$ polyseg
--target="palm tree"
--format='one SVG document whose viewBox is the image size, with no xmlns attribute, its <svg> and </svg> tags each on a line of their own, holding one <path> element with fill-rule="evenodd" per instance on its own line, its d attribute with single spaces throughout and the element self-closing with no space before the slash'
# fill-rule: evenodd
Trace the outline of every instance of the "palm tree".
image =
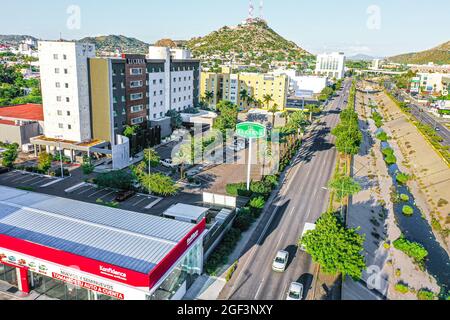
<svg viewBox="0 0 450 320">
<path fill-rule="evenodd" d="M 271 113 L 272 113 L 272 127 L 274 130 L 275 126 L 275 116 L 278 111 L 278 105 L 276 103 L 271 107 L 270 107 L 268 111 Z"/>
<path fill-rule="evenodd" d="M 205 100 L 206 100 L 209 105 L 211 101 L 214 97 L 214 92 L 210 91 L 206 91 L 205 94 Z"/>
<path fill-rule="evenodd" d="M 182 180 L 184 180 L 185 176 L 184 177 L 185 166 L 189 164 L 193 164 L 193 153 L 192 144 L 188 143 L 186 144 L 181 145 L 178 151 L 174 156 L 172 159 L 173 163 L 173 164 L 181 166 L 180 167 L 180 175 Z"/>
<path fill-rule="evenodd" d="M 273 95 L 271 95 L 267 94 L 263 96 L 263 100 L 266 104 L 268 109 L 270 108 L 270 102 L 274 101 L 273 100 Z"/>
<path fill-rule="evenodd" d="M 288 123 L 289 118 L 289 114 L 288 111 L 284 110 L 281 114 L 281 117 L 285 119 L 285 124 L 284 126 L 286 127 Z"/>
</svg>

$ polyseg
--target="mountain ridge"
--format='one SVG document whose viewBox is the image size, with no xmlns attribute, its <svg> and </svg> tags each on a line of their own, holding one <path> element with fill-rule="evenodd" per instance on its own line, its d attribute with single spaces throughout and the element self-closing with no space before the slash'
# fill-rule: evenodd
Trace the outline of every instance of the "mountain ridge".
<svg viewBox="0 0 450 320">
<path fill-rule="evenodd" d="M 424 51 L 408 53 L 394 56 L 388 58 L 388 60 L 396 63 L 411 64 L 426 64 L 430 62 L 440 65 L 446 64 L 450 64 L 450 41 L 448 41 L 435 47 Z"/>
</svg>

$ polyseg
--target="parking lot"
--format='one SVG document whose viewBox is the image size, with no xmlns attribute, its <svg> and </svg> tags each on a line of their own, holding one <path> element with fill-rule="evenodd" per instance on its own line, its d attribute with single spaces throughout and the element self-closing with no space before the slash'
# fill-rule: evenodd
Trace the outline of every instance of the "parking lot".
<svg viewBox="0 0 450 320">
<path fill-rule="evenodd" d="M 104 203 L 116 202 L 116 198 L 119 193 L 119 191 L 108 188 L 98 188 L 97 186 L 89 184 L 83 184 L 76 188 L 68 191 L 66 193 L 69 198 L 81 201 L 88 202 L 96 203 L 101 201 Z M 122 209 L 141 212 L 146 213 L 150 213 L 150 209 L 160 201 L 160 198 L 154 196 L 142 194 L 137 193 L 125 201 L 119 203 L 119 207 Z"/>
<path fill-rule="evenodd" d="M 43 175 L 25 172 L 17 171 L 12 171 L 0 175 L 0 184 L 5 185 L 16 188 L 28 188 L 33 189 L 40 188 L 44 188 L 48 185 L 53 183 L 57 183 L 60 179 L 52 177 L 48 177 Z"/>
</svg>

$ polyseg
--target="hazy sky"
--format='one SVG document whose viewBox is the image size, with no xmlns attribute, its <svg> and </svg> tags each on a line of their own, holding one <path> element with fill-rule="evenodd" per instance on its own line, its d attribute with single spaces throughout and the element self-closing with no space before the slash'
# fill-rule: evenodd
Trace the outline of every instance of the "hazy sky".
<svg viewBox="0 0 450 320">
<path fill-rule="evenodd" d="M 325 51 L 339 50 L 351 55 L 358 53 L 384 56 L 427 49 L 450 40 L 450 0 L 444 0 L 295 0 L 265 0 L 264 16 L 272 28 L 283 36 L 314 53 Z M 0 11 L 0 34 L 28 34 L 45 39 L 57 39 L 60 33 L 67 39 L 76 39 L 87 36 L 118 34 L 134 37 L 147 42 L 153 42 L 161 38 L 184 39 L 204 35 L 225 25 L 236 25 L 246 18 L 248 10 L 248 0 L 132 0 L 128 1 L 106 0 L 70 0 L 9 1 L 1 0 Z M 72 20 L 67 12 L 72 4 L 80 9 L 80 19 Z M 259 0 L 253 0 L 256 14 L 258 14 Z"/>
</svg>

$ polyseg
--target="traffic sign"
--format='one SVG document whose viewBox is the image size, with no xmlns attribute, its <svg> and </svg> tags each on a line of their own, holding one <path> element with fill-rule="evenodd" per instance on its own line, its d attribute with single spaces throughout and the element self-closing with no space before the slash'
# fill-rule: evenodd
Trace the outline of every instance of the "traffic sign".
<svg viewBox="0 0 450 320">
<path fill-rule="evenodd" d="M 257 139 L 264 138 L 266 135 L 266 128 L 265 126 L 258 123 L 250 122 L 245 122 L 237 125 L 236 129 L 236 133 L 239 137 L 247 139 Z"/>
</svg>

